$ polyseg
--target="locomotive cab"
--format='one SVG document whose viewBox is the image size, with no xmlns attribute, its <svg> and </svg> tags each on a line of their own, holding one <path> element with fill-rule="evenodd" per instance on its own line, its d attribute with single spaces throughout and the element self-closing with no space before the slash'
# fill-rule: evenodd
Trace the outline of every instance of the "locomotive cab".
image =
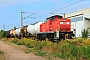
<svg viewBox="0 0 90 60">
<path fill-rule="evenodd" d="M 62 19 L 64 17 L 57 15 L 50 17 L 47 19 L 54 20 Z"/>
</svg>

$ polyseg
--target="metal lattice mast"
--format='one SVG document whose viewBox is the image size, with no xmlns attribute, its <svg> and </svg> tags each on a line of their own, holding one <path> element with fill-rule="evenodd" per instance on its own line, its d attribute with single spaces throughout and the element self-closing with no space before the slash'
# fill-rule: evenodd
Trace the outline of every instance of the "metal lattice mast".
<svg viewBox="0 0 90 60">
<path fill-rule="evenodd" d="M 23 26 L 23 22 L 22 13 L 24 12 L 21 12 L 21 29 Z"/>
</svg>

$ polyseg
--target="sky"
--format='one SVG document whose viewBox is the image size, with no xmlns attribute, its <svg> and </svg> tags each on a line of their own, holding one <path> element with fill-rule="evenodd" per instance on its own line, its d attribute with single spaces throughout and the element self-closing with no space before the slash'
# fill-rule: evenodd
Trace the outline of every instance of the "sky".
<svg viewBox="0 0 90 60">
<path fill-rule="evenodd" d="M 9 30 L 14 28 L 15 27 L 19 28 L 21 25 L 20 26 L 21 22 L 20 23 L 21 19 L 21 12 L 25 12 L 26 13 L 22 13 L 22 18 L 24 18 L 26 19 L 23 19 L 23 23 L 24 27 L 26 25 L 31 25 L 29 24 L 34 23 L 40 21 L 45 21 L 48 16 L 49 18 L 49 16 L 57 14 L 62 15 L 62 13 L 68 14 L 73 12 L 77 12 L 76 11 L 88 8 L 90 8 L 90 0 L 0 0 L 0 30 Z"/>
</svg>

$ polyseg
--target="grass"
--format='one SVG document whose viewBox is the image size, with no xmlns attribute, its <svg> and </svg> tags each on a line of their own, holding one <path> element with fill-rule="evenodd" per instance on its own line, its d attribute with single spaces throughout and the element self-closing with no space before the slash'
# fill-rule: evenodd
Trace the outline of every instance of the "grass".
<svg viewBox="0 0 90 60">
<path fill-rule="evenodd" d="M 45 41 L 40 41 L 29 39 L 24 38 L 24 39 L 21 40 L 15 39 L 9 41 L 18 45 L 24 45 L 30 49 L 24 52 L 27 53 L 34 53 L 36 55 L 45 57 L 52 60 L 53 57 L 61 59 L 65 59 L 78 60 L 84 60 L 82 59 L 89 60 L 90 58 L 90 39 L 76 38 L 78 39 L 69 40 L 65 40 L 58 42 L 58 45 L 57 43 L 53 43 L 47 40 Z"/>
<path fill-rule="evenodd" d="M 24 52 L 26 53 L 30 53 L 31 52 L 35 54 L 35 55 L 42 56 L 48 55 L 50 53 L 43 51 L 31 48 L 27 51 Z"/>
<path fill-rule="evenodd" d="M 0 51 L 0 54 L 4 54 L 4 52 L 2 51 Z"/>
<path fill-rule="evenodd" d="M 5 60 L 5 58 L 3 54 L 5 53 L 2 51 L 0 51 L 0 60 Z"/>
</svg>

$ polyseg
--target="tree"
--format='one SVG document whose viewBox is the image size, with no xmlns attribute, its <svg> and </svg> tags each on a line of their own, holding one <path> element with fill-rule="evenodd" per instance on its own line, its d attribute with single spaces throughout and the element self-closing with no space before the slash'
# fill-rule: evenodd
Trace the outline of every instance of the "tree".
<svg viewBox="0 0 90 60">
<path fill-rule="evenodd" d="M 6 37 L 6 31 L 2 30 L 0 32 L 0 38 L 2 38 Z"/>
<path fill-rule="evenodd" d="M 89 33 L 88 29 L 82 29 L 81 34 L 82 32 L 82 37 L 84 38 L 88 38 Z"/>
<path fill-rule="evenodd" d="M 16 27 L 14 27 L 14 30 L 16 30 Z"/>
</svg>

